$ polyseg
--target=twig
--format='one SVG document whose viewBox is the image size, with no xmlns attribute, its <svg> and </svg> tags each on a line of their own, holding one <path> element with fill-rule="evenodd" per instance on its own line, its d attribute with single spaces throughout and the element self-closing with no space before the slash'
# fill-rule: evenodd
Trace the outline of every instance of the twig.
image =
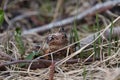
<svg viewBox="0 0 120 80">
<path fill-rule="evenodd" d="M 112 8 L 114 6 L 120 3 L 120 0 L 117 0 L 113 1 L 108 1 L 104 3 L 98 4 L 95 6 L 77 15 L 76 14 L 76 19 L 75 16 L 69 18 L 59 21 L 51 23 L 47 25 L 40 26 L 36 28 L 28 30 L 29 31 L 25 31 L 24 30 L 23 35 L 26 34 L 30 34 L 38 32 L 43 32 L 52 28 L 58 27 L 73 23 L 75 20 L 80 20 L 89 15 L 95 15 L 97 11 L 97 13 L 99 13 L 107 10 Z"/>
<path fill-rule="evenodd" d="M 113 13 L 109 10 L 107 10 L 106 13 L 111 16 L 114 17 L 118 17 L 119 15 Z"/>
<path fill-rule="evenodd" d="M 51 60 L 39 59 L 37 60 L 18 60 L 10 62 L 2 63 L 1 62 L 0 67 L 5 66 L 16 64 L 23 63 L 29 63 L 33 62 L 34 63 L 38 63 L 39 62 L 40 63 L 39 66 L 41 65 L 45 65 L 45 67 L 47 67 L 51 65 L 52 61 Z M 69 60 L 65 63 L 70 64 L 75 63 L 80 61 L 78 60 L 80 59 L 71 59 L 73 60 Z M 54 60 L 53 63 L 55 63 L 59 61 L 60 60 Z M 38 67 L 37 65 L 36 67 Z"/>
<path fill-rule="evenodd" d="M 49 80 L 55 80 L 53 79 L 54 77 L 55 67 L 55 63 L 51 63 L 49 74 Z"/>
</svg>

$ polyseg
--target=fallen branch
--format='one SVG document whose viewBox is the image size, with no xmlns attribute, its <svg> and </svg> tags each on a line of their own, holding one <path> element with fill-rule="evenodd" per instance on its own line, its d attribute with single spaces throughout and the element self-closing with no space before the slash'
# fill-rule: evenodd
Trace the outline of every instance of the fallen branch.
<svg viewBox="0 0 120 80">
<path fill-rule="evenodd" d="M 36 60 L 18 60 L 9 62 L 3 63 L 0 64 L 0 67 L 7 66 L 15 64 L 26 63 L 31 63 L 32 61 L 33 64 L 36 63 L 37 65 L 37 66 L 35 65 L 32 65 L 36 67 L 36 68 L 40 67 L 44 68 L 50 66 L 52 62 L 52 60 L 38 59 Z M 79 59 L 73 59 L 68 61 L 65 63 L 70 64 L 79 62 Z M 60 60 L 54 60 L 53 63 L 55 63 L 59 61 Z M 32 67 L 32 66 L 31 65 L 31 67 Z"/>
<path fill-rule="evenodd" d="M 76 18 L 75 16 L 59 21 L 55 22 L 45 25 L 37 27 L 38 28 L 31 29 L 27 31 L 23 31 L 23 35 L 26 34 L 30 34 L 38 32 L 43 32 L 52 28 L 58 27 L 73 23 L 74 21 L 83 19 L 85 17 L 90 15 L 94 15 L 97 13 L 95 12 L 100 13 L 109 9 L 110 9 L 120 3 L 120 0 L 116 0 L 114 1 L 108 1 L 104 3 L 98 4 L 95 6 L 77 15 L 76 14 Z"/>
</svg>

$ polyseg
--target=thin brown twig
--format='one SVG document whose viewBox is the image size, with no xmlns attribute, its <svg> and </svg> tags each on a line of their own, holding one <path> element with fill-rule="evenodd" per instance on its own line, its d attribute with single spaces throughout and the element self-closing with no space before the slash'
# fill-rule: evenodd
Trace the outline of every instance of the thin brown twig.
<svg viewBox="0 0 120 80">
<path fill-rule="evenodd" d="M 118 17 L 119 15 L 113 13 L 109 10 L 107 10 L 106 13 L 111 16 L 114 17 Z"/>
<path fill-rule="evenodd" d="M 91 15 L 95 15 L 97 13 L 95 12 L 100 13 L 102 12 L 110 9 L 114 6 L 120 3 L 120 0 L 116 0 L 114 1 L 108 1 L 104 3 L 98 4 L 95 6 L 94 6 L 91 8 L 81 13 L 79 13 L 79 14 L 72 17 L 70 17 L 66 19 L 60 20 L 62 21 L 53 22 L 49 24 L 37 27 L 38 28 L 31 29 L 27 31 L 25 31 L 24 30 L 23 35 L 26 34 L 30 34 L 38 32 L 43 32 L 52 28 L 59 27 L 69 24 L 70 24 L 77 20 L 80 20 L 87 16 Z"/>
<path fill-rule="evenodd" d="M 50 80 L 55 80 L 53 79 L 54 77 L 55 67 L 55 63 L 53 61 L 50 66 L 49 79 Z"/>
<path fill-rule="evenodd" d="M 52 60 L 39 59 L 37 60 L 18 60 L 9 62 L 3 63 L 0 64 L 0 67 L 5 66 L 16 64 L 25 63 L 29 63 L 33 62 L 34 63 L 38 63 L 39 61 L 40 65 L 45 65 L 47 67 L 51 65 L 52 61 Z M 74 63 L 79 62 L 79 59 L 73 59 L 66 62 L 66 63 L 70 64 Z M 53 63 L 55 63 L 59 61 L 60 60 L 54 60 Z"/>
</svg>

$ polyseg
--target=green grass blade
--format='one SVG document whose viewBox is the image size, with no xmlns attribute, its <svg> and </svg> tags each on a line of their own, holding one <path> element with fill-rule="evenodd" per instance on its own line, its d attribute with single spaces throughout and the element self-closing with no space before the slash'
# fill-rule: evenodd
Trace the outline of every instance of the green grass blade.
<svg viewBox="0 0 120 80">
<path fill-rule="evenodd" d="M 1 26 L 4 20 L 4 12 L 1 8 L 0 10 L 0 26 Z"/>
<path fill-rule="evenodd" d="M 108 54 L 110 57 L 111 53 L 112 45 L 111 43 L 112 39 L 112 35 L 113 31 L 112 33 L 113 30 L 113 19 L 111 23 L 112 23 L 112 25 L 110 27 L 110 34 L 108 39 L 109 43 L 108 48 Z"/>
<path fill-rule="evenodd" d="M 25 48 L 24 45 L 21 34 L 21 29 L 20 28 L 16 28 L 15 32 L 14 35 L 15 33 L 15 38 L 16 44 L 20 54 L 22 55 L 20 56 L 23 56 L 25 52 Z"/>
</svg>

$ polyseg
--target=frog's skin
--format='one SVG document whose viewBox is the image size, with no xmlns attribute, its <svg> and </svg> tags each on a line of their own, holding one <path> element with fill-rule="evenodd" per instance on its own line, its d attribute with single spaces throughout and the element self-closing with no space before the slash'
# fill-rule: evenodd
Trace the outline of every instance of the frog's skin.
<svg viewBox="0 0 120 80">
<path fill-rule="evenodd" d="M 68 45 L 68 38 L 65 32 L 64 31 L 61 31 L 48 35 L 47 39 L 46 37 L 46 42 L 48 46 L 46 50 L 45 49 L 45 54 L 47 54 L 62 48 Z M 59 54 L 60 54 L 60 52 L 56 53 Z M 46 58 L 48 59 L 48 55 Z M 63 51 L 63 50 L 62 49 L 62 51 Z"/>
</svg>

